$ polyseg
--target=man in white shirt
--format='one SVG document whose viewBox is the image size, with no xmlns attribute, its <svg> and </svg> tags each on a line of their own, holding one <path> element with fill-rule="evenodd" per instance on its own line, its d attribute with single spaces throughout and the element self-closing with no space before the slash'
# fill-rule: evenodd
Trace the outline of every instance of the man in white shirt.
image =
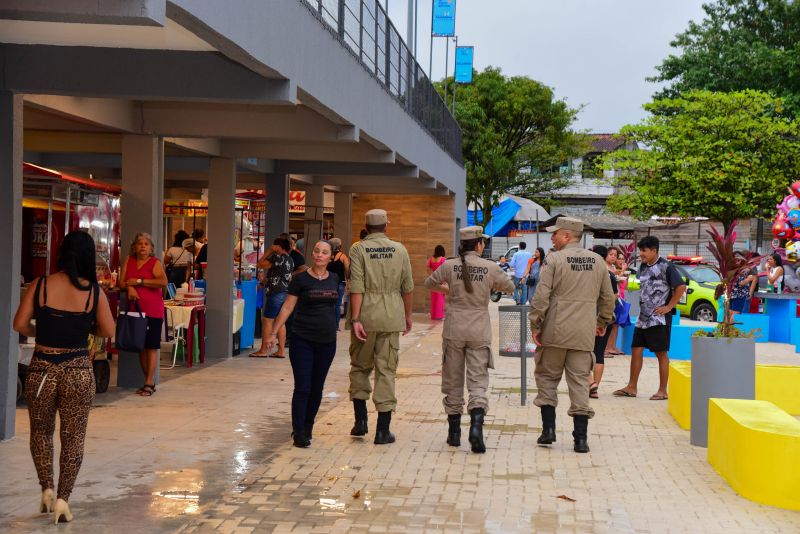
<svg viewBox="0 0 800 534">
<path fill-rule="evenodd" d="M 532 256 L 531 253 L 526 250 L 527 246 L 525 242 L 521 240 L 518 251 L 513 256 L 510 263 L 513 272 L 514 292 L 514 298 L 517 305 L 522 305 L 527 304 L 527 286 L 526 281 L 522 276 L 525 272 L 527 268 L 528 262 Z"/>
</svg>

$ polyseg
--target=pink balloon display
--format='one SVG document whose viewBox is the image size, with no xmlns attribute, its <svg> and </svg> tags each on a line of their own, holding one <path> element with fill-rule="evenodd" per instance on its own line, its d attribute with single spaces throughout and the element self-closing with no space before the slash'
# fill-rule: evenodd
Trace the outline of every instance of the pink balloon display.
<svg viewBox="0 0 800 534">
<path fill-rule="evenodd" d="M 779 212 L 785 215 L 790 211 L 794 209 L 800 209 L 800 197 L 792 195 L 787 195 L 780 204 L 776 206 Z"/>
<path fill-rule="evenodd" d="M 796 181 L 790 187 L 792 192 L 796 197 L 800 197 L 800 181 Z"/>
</svg>

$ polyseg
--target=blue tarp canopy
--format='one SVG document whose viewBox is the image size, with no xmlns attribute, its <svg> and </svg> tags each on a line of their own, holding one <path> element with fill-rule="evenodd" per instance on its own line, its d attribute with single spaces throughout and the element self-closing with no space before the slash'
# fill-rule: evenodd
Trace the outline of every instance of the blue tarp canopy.
<svg viewBox="0 0 800 534">
<path fill-rule="evenodd" d="M 492 209 L 492 216 L 488 226 L 484 228 L 484 232 L 492 237 L 499 236 L 507 236 L 510 230 L 515 228 L 534 229 L 536 225 L 536 220 L 545 221 L 551 217 L 541 206 L 530 200 L 508 194 L 498 205 Z M 469 225 L 482 225 L 483 214 L 478 210 L 467 210 L 467 221 Z"/>
</svg>

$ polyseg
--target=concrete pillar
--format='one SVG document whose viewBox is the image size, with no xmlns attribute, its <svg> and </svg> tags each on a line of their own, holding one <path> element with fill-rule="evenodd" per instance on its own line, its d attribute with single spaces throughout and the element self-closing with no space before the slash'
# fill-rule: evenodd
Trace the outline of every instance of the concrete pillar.
<svg viewBox="0 0 800 534">
<path fill-rule="evenodd" d="M 274 239 L 280 234 L 284 232 L 288 232 L 289 226 L 289 175 L 285 174 L 267 174 L 265 180 L 266 202 L 265 249 L 269 247 Z"/>
<path fill-rule="evenodd" d="M 232 293 L 234 278 L 233 270 L 234 260 L 235 197 L 236 185 L 235 160 L 226 158 L 213 158 L 210 163 L 208 197 L 208 238 L 209 244 L 207 277 L 207 304 L 206 327 L 207 336 L 206 353 L 209 358 L 229 358 L 232 354 Z"/>
<path fill-rule="evenodd" d="M 347 252 L 352 244 L 352 211 L 353 197 L 352 193 L 335 193 L 334 198 L 334 237 L 342 239 L 342 249 Z"/>
<path fill-rule="evenodd" d="M 163 204 L 164 194 L 163 187 L 164 179 L 163 175 L 164 147 L 163 139 L 148 135 L 124 135 L 122 141 L 122 164 L 121 235 L 122 256 L 125 257 L 134 236 L 140 232 L 148 232 L 154 240 L 157 257 L 161 258 L 163 251 Z"/>
<path fill-rule="evenodd" d="M 324 219 L 324 186 L 320 185 L 307 185 L 305 189 L 306 194 L 305 203 L 305 211 L 304 234 L 305 242 L 307 247 L 313 247 L 313 244 L 322 239 Z"/>
<path fill-rule="evenodd" d="M 21 242 L 22 236 L 22 196 L 23 106 L 22 96 L 0 90 L 0 222 L 4 230 L 0 235 L 0 250 L 4 251 L 0 264 L 0 312 L 0 352 L 3 356 L 0 360 L 0 441 L 14 437 L 15 427 L 18 351 L 18 335 L 12 330 L 13 319 L 20 297 Z"/>
</svg>

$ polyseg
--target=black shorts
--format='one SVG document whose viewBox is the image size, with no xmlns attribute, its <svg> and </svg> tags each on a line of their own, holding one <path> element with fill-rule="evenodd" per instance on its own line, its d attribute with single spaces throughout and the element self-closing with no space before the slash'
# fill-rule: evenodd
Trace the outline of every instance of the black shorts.
<svg viewBox="0 0 800 534">
<path fill-rule="evenodd" d="M 671 326 L 663 325 L 657 325 L 645 329 L 635 328 L 633 334 L 632 347 L 644 347 L 655 353 L 662 352 L 668 352 L 670 347 L 670 340 Z"/>
<path fill-rule="evenodd" d="M 161 346 L 161 340 L 163 319 L 157 318 L 147 317 L 147 330 L 145 340 L 145 349 L 160 350 Z"/>
</svg>

